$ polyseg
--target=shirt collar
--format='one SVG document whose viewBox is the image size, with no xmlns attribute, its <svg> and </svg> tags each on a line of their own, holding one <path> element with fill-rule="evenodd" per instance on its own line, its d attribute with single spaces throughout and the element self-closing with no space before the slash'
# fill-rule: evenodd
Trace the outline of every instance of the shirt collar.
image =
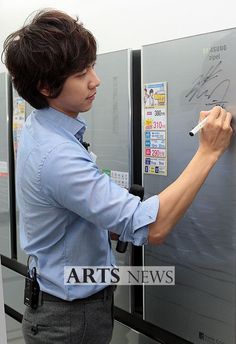
<svg viewBox="0 0 236 344">
<path fill-rule="evenodd" d="M 40 114 L 45 117 L 45 120 L 50 120 L 48 121 L 53 122 L 54 126 L 59 128 L 63 128 L 71 133 L 78 138 L 78 139 L 82 137 L 86 129 L 86 121 L 78 115 L 76 118 L 71 117 L 51 107 L 46 108 L 38 110 L 35 111 L 43 112 L 45 114 Z"/>
</svg>

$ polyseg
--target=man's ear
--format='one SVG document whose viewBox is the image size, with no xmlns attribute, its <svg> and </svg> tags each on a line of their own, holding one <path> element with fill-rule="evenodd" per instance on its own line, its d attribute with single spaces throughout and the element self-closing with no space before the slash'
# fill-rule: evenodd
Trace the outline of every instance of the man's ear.
<svg viewBox="0 0 236 344">
<path fill-rule="evenodd" d="M 37 89 L 38 87 L 38 91 L 43 95 L 47 97 L 51 96 L 50 95 L 50 90 L 48 86 L 42 85 L 39 83 Z"/>
<path fill-rule="evenodd" d="M 47 97 L 49 97 L 50 93 L 49 89 L 47 88 L 43 88 L 38 91 L 43 95 Z"/>
</svg>

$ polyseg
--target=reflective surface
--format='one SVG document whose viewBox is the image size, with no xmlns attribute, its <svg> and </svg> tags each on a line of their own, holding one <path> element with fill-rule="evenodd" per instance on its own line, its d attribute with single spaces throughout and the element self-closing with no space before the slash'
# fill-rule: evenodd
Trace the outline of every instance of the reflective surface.
<svg viewBox="0 0 236 344">
<path fill-rule="evenodd" d="M 10 225 L 9 202 L 9 190 L 8 151 L 8 114 L 7 101 L 8 81 L 6 73 L 0 73 L 0 253 L 5 255 L 10 256 Z"/>
<path fill-rule="evenodd" d="M 94 152 L 97 156 L 97 164 L 100 169 L 119 171 L 129 173 L 129 187 L 131 182 L 131 134 L 130 119 L 131 115 L 130 102 L 130 54 L 128 50 L 119 51 L 98 55 L 96 65 L 96 72 L 101 80 L 101 84 L 97 90 L 97 94 L 93 106 L 92 110 L 82 115 L 86 121 L 88 127 L 85 134 L 84 140 L 90 143 L 90 150 Z M 120 307 L 128 311 L 130 310 L 130 288 L 126 286 L 119 286 L 115 294 L 115 304 Z M 117 265 L 130 265 L 130 250 L 123 254 L 118 254 L 115 250 L 116 242 L 112 243 L 117 260 Z"/>
<path fill-rule="evenodd" d="M 4 302 L 15 310 L 22 314 L 23 314 L 25 307 L 23 303 L 24 291 L 24 277 L 10 270 L 3 267 L 3 284 Z M 22 336 L 21 324 L 16 321 L 12 318 L 6 315 L 6 319 L 7 337 L 9 343 L 12 340 L 16 340 L 17 338 L 21 338 Z"/>
<path fill-rule="evenodd" d="M 236 217 L 235 213 L 236 197 L 236 147 L 234 139 L 230 148 L 218 162 L 187 213 L 169 236 L 165 243 L 157 247 L 145 247 L 145 265 L 168 265 L 175 266 L 176 272 L 176 285 L 172 287 L 145 287 L 145 319 L 181 337 L 194 343 L 208 343 L 235 344 L 235 295 L 236 229 Z M 199 111 L 208 109 L 217 104 L 223 105 L 236 116 L 236 71 L 235 67 L 236 51 L 236 29 L 218 32 L 150 45 L 143 48 L 143 76 L 144 83 L 167 81 L 168 93 L 168 177 L 144 175 L 143 179 L 146 193 L 146 197 L 161 191 L 178 177 L 196 151 L 198 144 L 198 137 L 190 137 L 188 133 L 198 122 Z"/>
<path fill-rule="evenodd" d="M 7 95 L 9 86 L 9 82 L 6 73 L 1 73 L 0 76 L 0 253 L 9 257 L 11 256 L 10 245 L 10 221 L 11 217 L 9 211 L 9 189 L 8 158 L 9 160 L 8 151 L 8 97 Z M 5 303 L 15 309 L 19 312 L 23 313 L 24 308 L 23 303 L 23 297 L 24 279 L 18 274 L 6 268 L 2 267 L 4 301 Z M 7 316 L 6 317 L 7 337 L 9 342 L 22 336 L 21 329 L 21 325 L 11 318 Z M 5 173 L 4 171 L 5 165 L 6 167 Z"/>
<path fill-rule="evenodd" d="M 112 344 L 160 344 L 159 342 L 155 341 L 144 335 L 131 329 L 128 327 L 116 321 L 115 320 L 114 326 L 113 337 L 111 343 Z"/>
</svg>

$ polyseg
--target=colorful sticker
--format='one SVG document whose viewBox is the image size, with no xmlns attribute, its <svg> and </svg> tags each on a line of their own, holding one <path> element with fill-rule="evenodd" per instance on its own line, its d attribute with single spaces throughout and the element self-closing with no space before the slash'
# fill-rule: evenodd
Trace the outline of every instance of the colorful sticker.
<svg viewBox="0 0 236 344">
<path fill-rule="evenodd" d="M 166 82 L 160 82 L 158 83 L 145 84 L 144 87 L 144 106 L 146 109 L 155 108 L 162 108 L 166 106 L 167 99 L 166 90 Z"/>
<path fill-rule="evenodd" d="M 15 158 L 16 158 L 18 146 L 20 138 L 21 132 L 23 128 L 25 122 L 26 110 L 26 103 L 24 99 L 22 97 L 18 96 L 16 92 L 15 91 L 13 98 L 13 139 Z"/>
<path fill-rule="evenodd" d="M 8 176 L 8 166 L 7 161 L 0 161 L 0 177 L 3 177 Z"/>
<path fill-rule="evenodd" d="M 144 173 L 150 174 L 161 175 L 167 175 L 167 82 L 157 82 L 157 83 L 144 84 Z"/>
<path fill-rule="evenodd" d="M 158 174 L 163 174 L 166 170 L 166 161 L 165 159 L 147 158 L 146 156 L 145 161 L 145 169 L 144 167 L 145 173 Z"/>
</svg>

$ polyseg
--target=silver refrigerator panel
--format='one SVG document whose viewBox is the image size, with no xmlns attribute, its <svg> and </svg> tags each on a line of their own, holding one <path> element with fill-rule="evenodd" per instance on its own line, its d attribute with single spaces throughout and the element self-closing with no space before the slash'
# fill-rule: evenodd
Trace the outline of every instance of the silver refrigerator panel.
<svg viewBox="0 0 236 344">
<path fill-rule="evenodd" d="M 90 143 L 90 150 L 97 155 L 97 164 L 100 169 L 106 169 L 116 171 L 129 172 L 129 186 L 132 181 L 131 164 L 131 149 L 132 145 L 131 136 L 131 124 L 130 75 L 130 50 L 122 50 L 98 55 L 95 69 L 101 81 L 101 85 L 97 88 L 97 94 L 92 109 L 88 112 L 82 115 L 87 123 L 87 128 L 84 139 L 85 141 Z M 129 311 L 130 309 L 130 291 L 128 286 L 121 286 L 117 288 L 115 295 L 115 305 Z M 117 265 L 130 265 L 130 251 L 129 248 L 125 254 L 118 254 L 115 250 L 116 242 L 112 243 L 117 260 Z"/>
<path fill-rule="evenodd" d="M 8 130 L 9 116 L 10 116 L 8 107 L 10 100 L 9 93 L 10 95 L 10 81 L 6 73 L 0 73 L 0 253 L 9 257 L 11 256 L 10 220 L 9 197 L 9 186 L 11 181 L 9 179 L 9 141 Z M 24 309 L 23 302 L 23 292 L 24 278 L 9 269 L 2 267 L 4 302 L 9 306 L 22 313 Z M 21 325 L 11 318 L 7 316 L 6 318 L 7 336 L 8 342 L 19 338 L 22 336 Z"/>
<path fill-rule="evenodd" d="M 117 321 L 115 321 L 114 324 L 113 334 L 111 344 L 139 344 L 162 344 L 144 335 Z"/>
<path fill-rule="evenodd" d="M 25 308 L 23 300 L 24 296 L 24 286 L 25 282 L 24 277 L 18 274 L 7 268 L 3 267 L 2 269 L 3 275 L 3 285 L 4 303 L 6 304 L 18 312 L 23 314 Z M 22 325 L 18 322 L 9 316 L 6 316 L 7 339 L 9 343 L 13 342 L 13 343 L 17 342 L 23 337 L 22 332 Z"/>
<path fill-rule="evenodd" d="M 145 265 L 166 265 L 175 266 L 175 286 L 167 286 L 145 287 L 145 319 L 193 343 L 210 343 L 235 344 L 235 297 L 236 225 L 235 221 L 236 193 L 236 147 L 234 137 L 231 146 L 216 164 L 188 211 L 163 244 L 157 247 L 145 247 Z M 147 197 L 157 194 L 175 180 L 193 156 L 198 146 L 198 137 L 190 137 L 188 133 L 197 123 L 200 110 L 206 110 L 217 104 L 223 105 L 236 117 L 236 29 L 222 31 L 144 46 L 142 52 L 143 74 L 143 84 L 167 81 L 168 95 L 167 131 L 168 139 L 168 176 L 156 176 L 143 174 L 143 181 Z"/>
<path fill-rule="evenodd" d="M 16 215 L 17 235 L 17 260 L 22 263 L 25 264 L 27 263 L 27 256 L 21 248 L 20 242 L 19 229 L 19 212 L 17 202 L 16 203 Z M 16 90 L 12 86 L 13 106 L 13 114 L 17 113 L 16 104 L 16 99 L 21 99 L 24 110 L 25 117 L 25 121 L 26 119 L 34 109 L 34 108 L 21 97 L 18 94 Z M 15 144 L 14 147 L 14 152 L 15 160 L 17 155 L 17 150 Z M 17 141 L 19 141 L 20 137 L 20 132 L 17 138 Z M 13 129 L 14 136 L 15 138 L 16 133 Z M 14 116 L 13 118 L 13 127 L 14 129 Z M 15 168 L 16 166 L 16 161 L 15 163 Z"/>
<path fill-rule="evenodd" d="M 0 73 L 0 224 L 1 228 L 0 233 L 0 253 L 7 256 L 10 256 L 10 224 L 9 201 L 9 172 L 8 149 L 8 96 L 9 80 L 6 73 Z"/>
</svg>

